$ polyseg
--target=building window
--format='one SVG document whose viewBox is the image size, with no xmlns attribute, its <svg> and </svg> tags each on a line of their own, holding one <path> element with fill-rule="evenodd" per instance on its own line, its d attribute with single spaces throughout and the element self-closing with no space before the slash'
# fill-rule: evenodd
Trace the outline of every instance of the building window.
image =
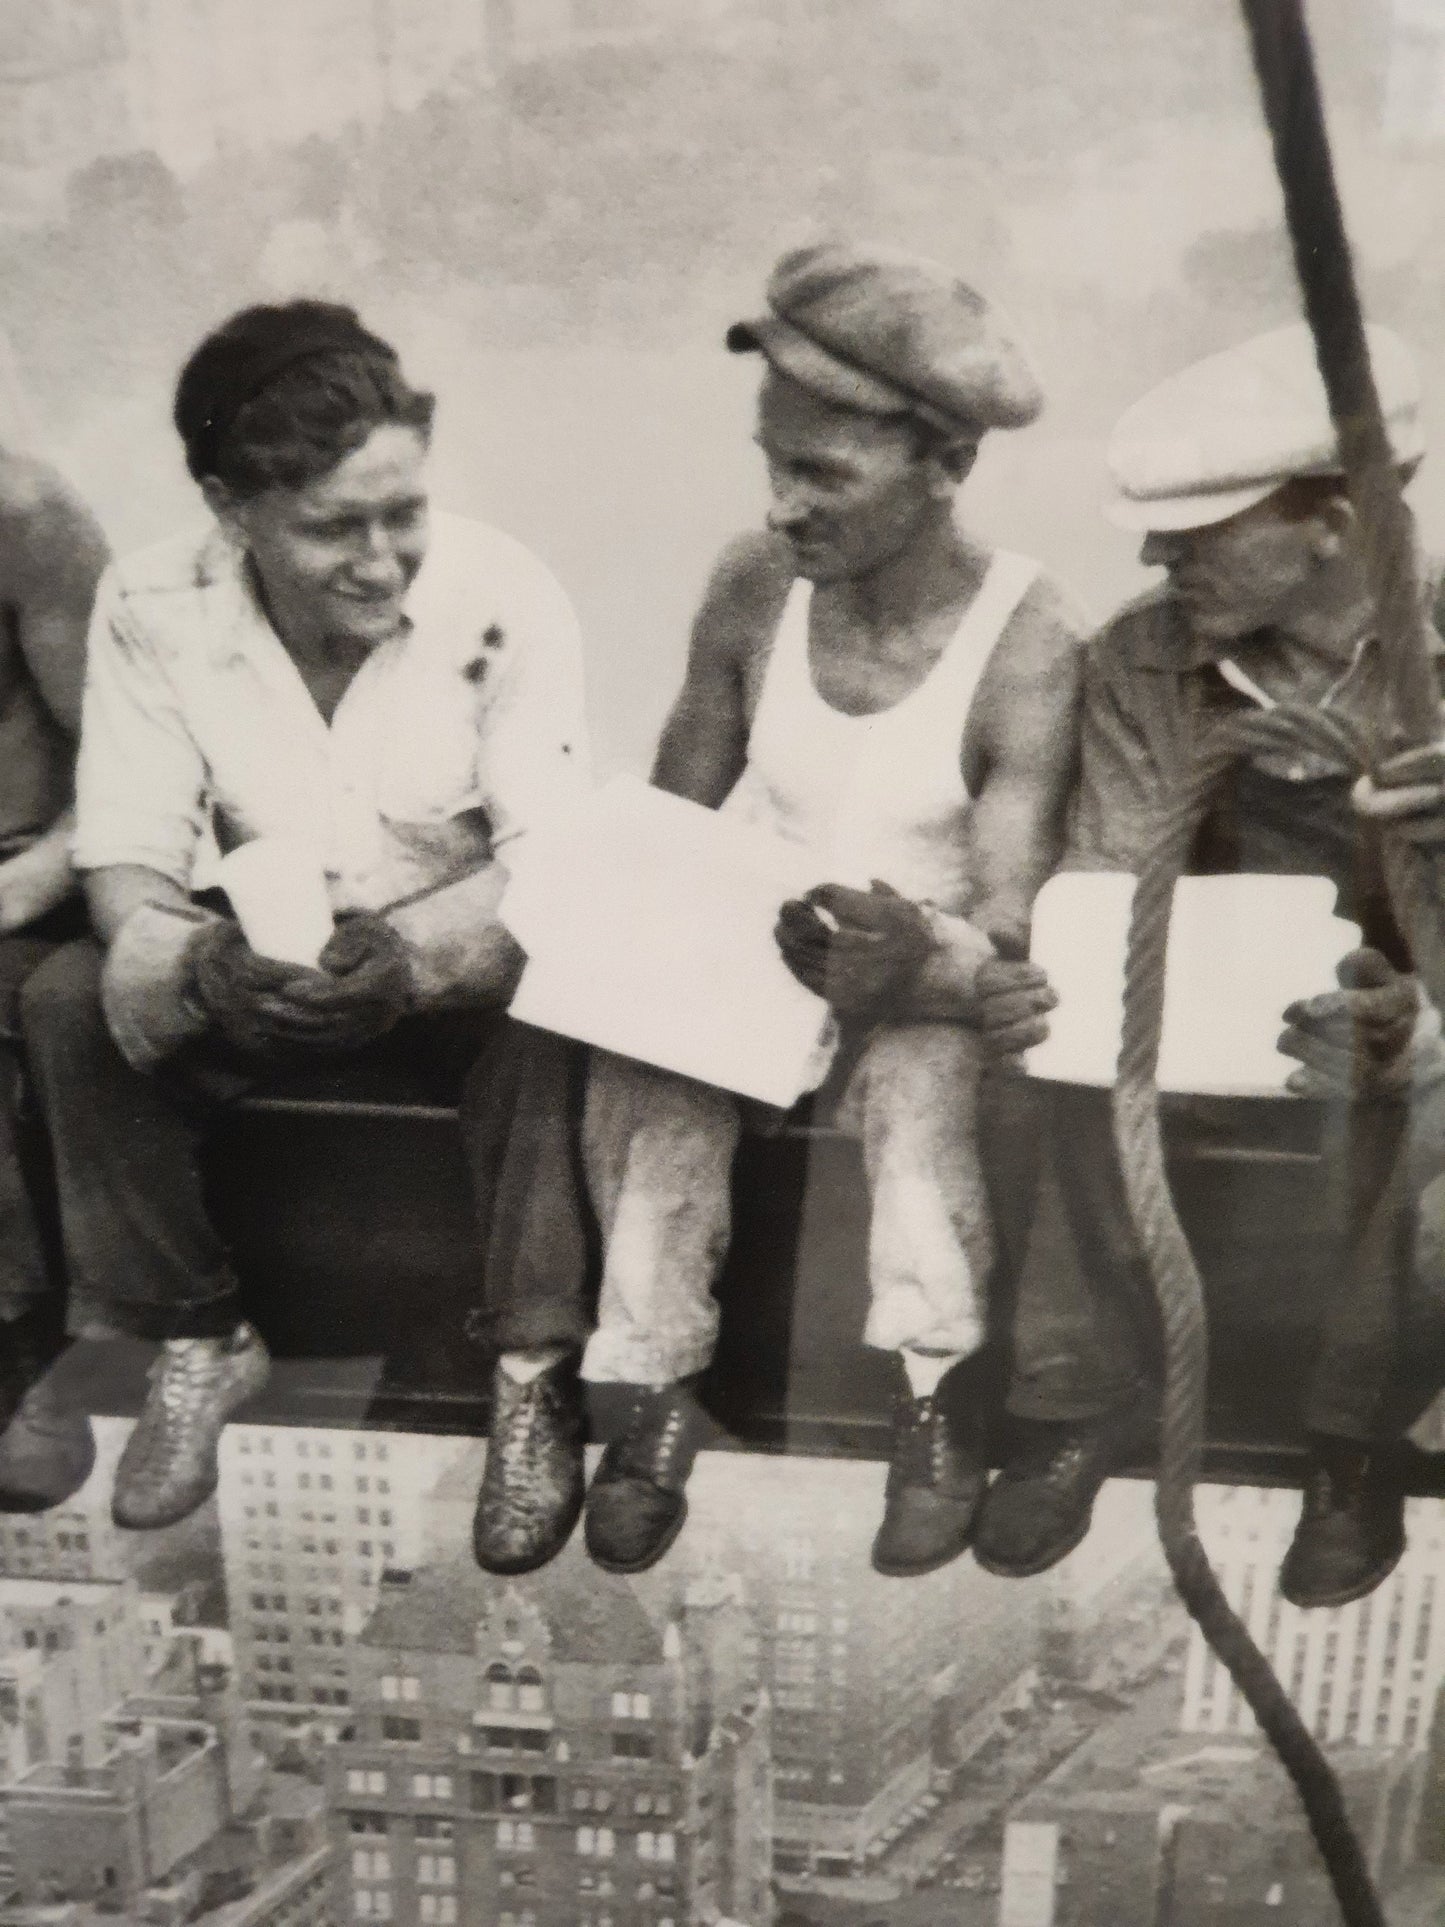
<svg viewBox="0 0 1445 1927">
<path fill-rule="evenodd" d="M 520 1711 L 539 1712 L 545 1709 L 545 1698 L 541 1675 L 534 1667 L 524 1666 L 519 1668 L 516 1676 L 517 1684 L 517 1700 Z"/>
<path fill-rule="evenodd" d="M 533 1851 L 536 1843 L 535 1825 L 531 1822 L 502 1819 L 497 1822 L 496 1842 L 499 1850 L 522 1852 Z"/>
<path fill-rule="evenodd" d="M 433 1923 L 438 1927 L 450 1927 L 458 1920 L 456 1896 L 449 1894 L 425 1894 L 420 1897 L 419 1908 L 419 1920 L 428 1927 Z"/>
<path fill-rule="evenodd" d="M 415 1821 L 414 1830 L 417 1839 L 452 1841 L 454 1834 L 453 1822 L 448 1819 L 422 1816 Z"/>
<path fill-rule="evenodd" d="M 354 1890 L 353 1898 L 355 1915 L 358 1920 L 391 1920 L 393 1916 L 391 1893 L 387 1888 L 375 1889 L 359 1888 Z"/>
<path fill-rule="evenodd" d="M 355 1881 L 388 1881 L 391 1877 L 390 1855 L 383 1849 L 371 1850 L 359 1849 L 352 1852 L 352 1874 Z"/>
<path fill-rule="evenodd" d="M 398 1701 L 415 1702 L 420 1696 L 420 1682 L 416 1676 L 402 1676 L 388 1675 L 381 1678 L 382 1698 L 387 1701 Z"/>
<path fill-rule="evenodd" d="M 416 1719 L 399 1716 L 387 1715 L 382 1718 L 382 1738 L 389 1743 L 410 1744 L 419 1743 L 421 1736 L 421 1723 Z"/>
<path fill-rule="evenodd" d="M 420 1885 L 441 1886 L 454 1886 L 456 1877 L 455 1870 L 456 1865 L 454 1857 L 448 1854 L 421 1853 L 417 1862 L 417 1880 Z"/>
<path fill-rule="evenodd" d="M 613 1718 L 646 1720 L 651 1718 L 650 1695 L 618 1691 L 611 1695 L 611 1710 Z"/>
</svg>

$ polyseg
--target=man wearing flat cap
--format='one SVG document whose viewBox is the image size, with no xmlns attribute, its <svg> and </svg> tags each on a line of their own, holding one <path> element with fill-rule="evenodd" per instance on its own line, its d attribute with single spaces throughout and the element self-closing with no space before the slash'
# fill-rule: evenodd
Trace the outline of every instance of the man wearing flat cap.
<svg viewBox="0 0 1445 1927">
<path fill-rule="evenodd" d="M 731 542 L 716 565 L 694 626 L 685 681 L 664 729 L 652 779 L 661 788 L 767 828 L 816 852 L 820 886 L 782 908 L 776 935 L 789 969 L 834 1008 L 852 1067 L 842 1105 L 861 1134 L 872 1202 L 868 1343 L 899 1353 L 899 1404 L 876 1567 L 895 1575 L 931 1570 L 966 1547 L 986 1476 L 963 1363 L 981 1347 L 992 1240 L 978 1167 L 972 1106 L 980 1056 L 970 1021 L 978 977 L 1000 949 L 1025 955 L 1033 895 L 1055 861 L 1074 749 L 1078 634 L 1059 594 L 1025 557 L 987 550 L 956 525 L 953 501 L 986 432 L 1030 423 L 1042 400 L 1021 354 L 981 295 L 931 264 L 832 243 L 786 254 L 768 284 L 768 312 L 729 331 L 728 347 L 763 357 L 757 433 L 773 498 L 767 529 Z M 718 1315 L 712 1289 L 728 1244 L 731 1167 L 740 1129 L 739 1102 L 726 1092 L 617 1056 L 593 1052 L 582 1132 L 587 1181 L 605 1242 L 598 1321 L 582 1348 L 581 1377 L 628 1387 L 631 1419 L 606 1449 L 585 1504 L 587 1549 L 606 1570 L 638 1572 L 658 1560 L 681 1528 L 700 1427 L 693 1386 L 712 1358 Z M 576 1361 L 555 1351 L 501 1361 L 488 1467 L 477 1511 L 476 1554 L 492 1570 L 518 1570 L 555 1552 L 580 1504 L 580 1448 L 548 1511 L 537 1509 L 541 1401 L 575 1382 Z"/>
<path fill-rule="evenodd" d="M 1356 524 L 1307 327 L 1282 328 L 1194 365 L 1156 388 L 1121 418 L 1109 450 L 1115 522 L 1143 532 L 1142 561 L 1165 570 L 1165 581 L 1123 609 L 1086 650 L 1080 762 L 1064 868 L 1140 871 L 1160 819 L 1211 728 L 1232 716 L 1290 702 L 1359 722 L 1369 716 L 1379 643 Z M 1014 1444 L 982 1510 L 976 1554 L 990 1570 L 1021 1577 L 1050 1567 L 1086 1534 L 1096 1493 L 1110 1470 L 1138 1448 L 1153 1405 L 1151 1301 L 1141 1255 L 1126 1213 L 1104 1092 L 1041 1085 L 1046 1166 L 1019 1280 L 1010 1397 Z M 1290 1089 L 1345 1099 L 1328 1110 L 1326 1140 L 1390 1142 L 1356 1105 L 1404 1087 L 1419 1046 L 1421 1003 L 1379 881 L 1364 863 L 1348 776 L 1319 756 L 1260 753 L 1237 764 L 1204 817 L 1189 868 L 1322 875 L 1337 883 L 1340 909 L 1391 951 L 1359 950 L 1341 966 L 1341 989 L 1288 1010 L 1282 1048 L 1302 1061 Z M 1437 1382 L 1445 1315 L 1440 1265 L 1416 1265 L 1408 1281 L 1384 1254 L 1330 1288 L 1302 1396 L 1311 1455 L 1302 1519 L 1280 1576 L 1284 1595 L 1299 1606 L 1336 1605 L 1369 1592 L 1403 1552 L 1403 1502 L 1389 1475 L 1390 1446 L 1428 1403 Z M 1405 345 L 1383 328 L 1369 329 L 1370 351 L 1395 460 L 1407 475 L 1423 453 L 1417 376 Z M 1043 1039 L 1053 994 L 1036 965 L 1004 965 L 982 1019 L 985 1038 L 1003 1056 Z M 1382 1154 L 1377 1210 L 1404 1224 L 1419 1190 L 1416 1159 Z M 1187 1099 L 1167 1119 L 1172 1133 L 1190 1130 Z"/>
</svg>

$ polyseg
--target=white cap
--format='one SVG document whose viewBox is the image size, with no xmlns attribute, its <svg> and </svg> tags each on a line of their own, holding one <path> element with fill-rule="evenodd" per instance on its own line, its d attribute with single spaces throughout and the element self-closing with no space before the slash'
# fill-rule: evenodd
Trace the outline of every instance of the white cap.
<svg viewBox="0 0 1445 1927">
<path fill-rule="evenodd" d="M 1169 531 L 1209 525 L 1244 511 L 1296 477 L 1339 473 L 1339 450 L 1309 327 L 1299 323 L 1263 335 L 1195 363 L 1156 386 L 1122 416 L 1111 437 L 1106 458 L 1114 492 L 1105 509 L 1110 521 L 1130 529 Z M 1372 366 L 1394 459 L 1401 465 L 1417 460 L 1424 450 L 1418 370 L 1408 346 L 1390 330 L 1371 324 L 1366 331 Z"/>
</svg>

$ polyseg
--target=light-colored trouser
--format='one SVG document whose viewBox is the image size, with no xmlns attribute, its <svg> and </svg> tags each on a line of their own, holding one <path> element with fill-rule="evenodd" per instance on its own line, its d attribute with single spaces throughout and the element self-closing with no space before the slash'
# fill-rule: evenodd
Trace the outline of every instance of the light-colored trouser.
<svg viewBox="0 0 1445 1927">
<path fill-rule="evenodd" d="M 605 1258 L 597 1327 L 585 1351 L 582 1373 L 589 1380 L 662 1383 L 701 1371 L 712 1357 L 719 1319 L 713 1288 L 725 1259 L 730 1233 L 731 1169 L 745 1107 L 727 1092 L 600 1051 L 593 1054 L 584 1115 L 583 1146 L 588 1182 L 602 1232 Z M 877 1347 L 964 1356 L 982 1345 L 985 1326 L 983 1294 L 994 1251 L 977 1143 L 976 1101 L 980 1056 L 976 1033 L 952 1024 L 922 1024 L 883 1029 L 872 1037 L 853 1072 L 838 1119 L 861 1136 L 872 1209 L 869 1251 L 871 1302 L 864 1342 Z"/>
</svg>

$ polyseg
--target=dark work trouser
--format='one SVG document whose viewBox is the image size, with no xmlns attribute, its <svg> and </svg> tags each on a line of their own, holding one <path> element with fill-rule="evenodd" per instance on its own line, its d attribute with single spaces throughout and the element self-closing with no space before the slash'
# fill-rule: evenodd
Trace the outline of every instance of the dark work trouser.
<svg viewBox="0 0 1445 1927">
<path fill-rule="evenodd" d="M 20 1127 L 25 1085 L 20 1035 L 20 1008 L 22 987 L 49 955 L 84 922 L 77 902 L 51 915 L 33 929 L 0 938 L 0 1321 L 12 1321 L 41 1303 L 51 1291 L 52 1281 L 34 1208 Z"/>
<path fill-rule="evenodd" d="M 582 1160 L 582 1122 L 589 1052 L 582 1044 L 506 1019 L 500 1024 L 478 1061 L 463 1093 L 462 1120 L 482 1238 L 480 1290 L 475 1316 L 477 1337 L 498 1353 L 556 1346 L 580 1352 L 593 1330 L 600 1268 L 600 1236 L 587 1191 Z"/>
<path fill-rule="evenodd" d="M 1320 1222 L 1310 1227 L 1336 1256 L 1331 1276 L 1319 1280 L 1313 1354 L 1302 1357 L 1304 1422 L 1309 1431 L 1363 1442 L 1397 1436 L 1420 1415 L 1445 1379 L 1445 1267 L 1421 1230 L 1420 1196 L 1445 1163 L 1434 1129 L 1400 1105 L 1322 1106 Z M 1013 1081 L 1005 1094 L 1013 1138 L 1034 1140 L 1039 1158 L 1031 1221 L 1016 1247 L 1017 1283 L 1008 1410 L 1020 1418 L 1085 1421 L 1154 1397 L 1158 1376 L 1158 1324 L 1145 1263 L 1127 1212 L 1106 1091 Z M 1165 1097 L 1165 1145 L 1176 1150 L 1199 1125 L 1197 1105 Z M 1217 1099 L 1210 1134 L 1219 1136 Z"/>
<path fill-rule="evenodd" d="M 200 1158 L 205 1132 L 224 1105 L 259 1087 L 284 1088 L 284 1074 L 205 1041 L 150 1075 L 131 1068 L 111 1040 L 100 1004 L 101 953 L 90 941 L 59 949 L 28 979 L 22 1002 L 23 1030 L 33 1083 L 50 1134 L 69 1287 L 71 1332 L 156 1339 L 225 1335 L 241 1316 L 239 1286 L 226 1249 L 206 1210 Z M 324 1077 L 328 1096 L 347 1097 L 347 1080 L 384 1060 L 403 1065 L 446 1102 L 462 1087 L 462 1127 L 484 1214 L 478 1251 L 493 1243 L 499 1273 L 516 1261 L 505 1215 L 500 1235 L 492 1239 L 489 1225 L 499 1175 L 520 1192 L 525 1168 L 487 1130 L 507 1113 L 486 1095 L 487 1082 L 500 1060 L 494 1048 L 503 1024 L 497 1013 L 483 1010 L 410 1018 L 373 1046 L 307 1064 L 307 1086 Z"/>
</svg>

